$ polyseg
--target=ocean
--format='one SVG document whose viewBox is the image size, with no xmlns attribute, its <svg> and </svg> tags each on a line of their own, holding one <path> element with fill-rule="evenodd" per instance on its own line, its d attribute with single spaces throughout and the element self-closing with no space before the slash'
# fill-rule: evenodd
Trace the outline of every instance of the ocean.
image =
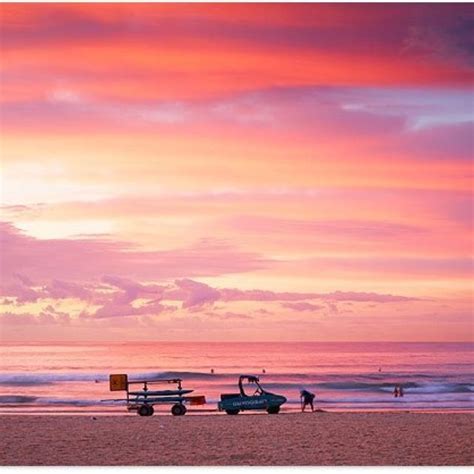
<svg viewBox="0 0 474 474">
<path fill-rule="evenodd" d="M 0 413 L 82 412 L 107 413 L 126 413 L 124 402 L 111 400 L 123 397 L 123 392 L 110 392 L 108 378 L 110 373 L 127 373 L 130 379 L 183 378 L 183 388 L 194 390 L 193 394 L 206 395 L 207 404 L 203 408 L 215 409 L 221 393 L 236 392 L 239 374 L 258 375 L 265 390 L 287 396 L 288 403 L 283 406 L 283 411 L 299 410 L 299 391 L 306 389 L 316 394 L 315 407 L 327 410 L 400 410 L 471 411 L 474 407 L 473 361 L 474 343 L 332 343 L 312 342 L 278 343 L 177 343 L 173 342 L 107 343 L 67 343 L 62 344 L 3 344 L 0 350 Z M 405 397 L 395 399 L 393 392 L 395 385 L 403 385 Z"/>
</svg>

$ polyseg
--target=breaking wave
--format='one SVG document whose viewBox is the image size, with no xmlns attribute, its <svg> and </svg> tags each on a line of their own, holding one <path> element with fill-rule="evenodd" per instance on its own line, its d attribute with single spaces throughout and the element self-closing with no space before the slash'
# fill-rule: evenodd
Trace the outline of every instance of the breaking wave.
<svg viewBox="0 0 474 474">
<path fill-rule="evenodd" d="M 49 385 L 57 383 L 70 382 L 108 382 L 109 374 L 99 373 L 77 373 L 72 372 L 68 373 L 37 373 L 33 374 L 17 373 L 8 373 L 0 374 L 0 385 L 7 386 L 22 386 Z M 147 373 L 141 373 L 129 374 L 129 381 L 160 378 L 171 379 L 177 378 L 197 380 L 211 380 L 222 379 L 230 377 L 235 377 L 235 374 L 215 374 L 200 372 L 149 372 Z"/>
<path fill-rule="evenodd" d="M 281 373 L 260 375 L 261 383 L 270 390 L 275 389 L 291 389 L 302 387 L 335 391 L 366 391 L 385 392 L 393 390 L 395 385 L 402 385 L 407 392 L 422 393 L 468 393 L 474 391 L 474 384 L 470 383 L 471 375 L 465 374 L 456 374 L 456 382 L 452 378 L 421 374 L 399 375 L 386 374 L 382 376 L 377 374 L 358 375 L 350 374 L 306 374 Z M 0 386 L 27 386 L 60 384 L 70 382 L 101 383 L 108 382 L 109 374 L 99 373 L 86 373 L 71 372 L 67 373 L 6 373 L 0 374 Z M 178 371 L 136 373 L 129 374 L 129 381 L 157 379 L 161 378 L 168 379 L 180 378 L 190 384 L 197 381 L 207 382 L 206 385 L 235 386 L 239 375 L 235 373 L 221 373 Z"/>
<path fill-rule="evenodd" d="M 32 396 L 14 395 L 0 395 L 0 404 L 20 404 L 33 403 L 39 398 L 37 397 Z"/>
</svg>

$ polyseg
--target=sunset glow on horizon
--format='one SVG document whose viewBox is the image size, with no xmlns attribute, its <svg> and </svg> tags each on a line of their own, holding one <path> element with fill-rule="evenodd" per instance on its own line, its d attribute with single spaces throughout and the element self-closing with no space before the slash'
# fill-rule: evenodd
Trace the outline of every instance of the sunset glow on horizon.
<svg viewBox="0 0 474 474">
<path fill-rule="evenodd" d="M 0 140 L 2 179 L 0 341 L 36 341 L 469 341 L 473 340 L 472 271 L 473 46 L 472 39 L 473 6 L 463 4 L 1 4 L 1 88 Z"/>
</svg>

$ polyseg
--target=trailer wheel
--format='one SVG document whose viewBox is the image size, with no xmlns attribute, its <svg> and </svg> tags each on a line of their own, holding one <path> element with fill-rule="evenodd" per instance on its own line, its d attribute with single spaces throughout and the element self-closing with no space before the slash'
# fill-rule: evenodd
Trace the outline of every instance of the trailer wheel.
<svg viewBox="0 0 474 474">
<path fill-rule="evenodd" d="M 153 411 L 153 408 L 152 407 L 145 404 L 139 407 L 137 413 L 141 416 L 150 416 L 153 412 L 152 410 L 150 414 L 150 407 Z"/>
<path fill-rule="evenodd" d="M 280 406 L 275 406 L 267 408 L 267 413 L 270 414 L 278 414 L 280 410 Z"/>
<path fill-rule="evenodd" d="M 147 416 L 152 416 L 154 413 L 154 407 L 152 405 L 148 405 L 148 412 Z"/>
<path fill-rule="evenodd" d="M 171 409 L 171 412 L 173 416 L 183 416 L 186 412 L 187 411 L 185 406 L 181 404 L 177 403 L 178 404 L 173 405 Z"/>
<path fill-rule="evenodd" d="M 238 415 L 239 411 L 238 409 L 228 409 L 230 410 L 225 410 L 228 415 Z"/>
</svg>

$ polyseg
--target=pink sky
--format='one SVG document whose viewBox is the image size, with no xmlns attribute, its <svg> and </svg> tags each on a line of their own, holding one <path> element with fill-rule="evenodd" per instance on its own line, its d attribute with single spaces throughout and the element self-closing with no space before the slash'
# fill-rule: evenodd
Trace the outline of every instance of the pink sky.
<svg viewBox="0 0 474 474">
<path fill-rule="evenodd" d="M 361 5 L 323 4 L 149 4 L 135 5 L 1 4 L 1 118 L 2 185 L 0 337 L 3 341 L 104 340 L 167 340 L 464 341 L 473 339 L 472 292 L 472 64 L 472 5 L 412 4 Z"/>
</svg>

